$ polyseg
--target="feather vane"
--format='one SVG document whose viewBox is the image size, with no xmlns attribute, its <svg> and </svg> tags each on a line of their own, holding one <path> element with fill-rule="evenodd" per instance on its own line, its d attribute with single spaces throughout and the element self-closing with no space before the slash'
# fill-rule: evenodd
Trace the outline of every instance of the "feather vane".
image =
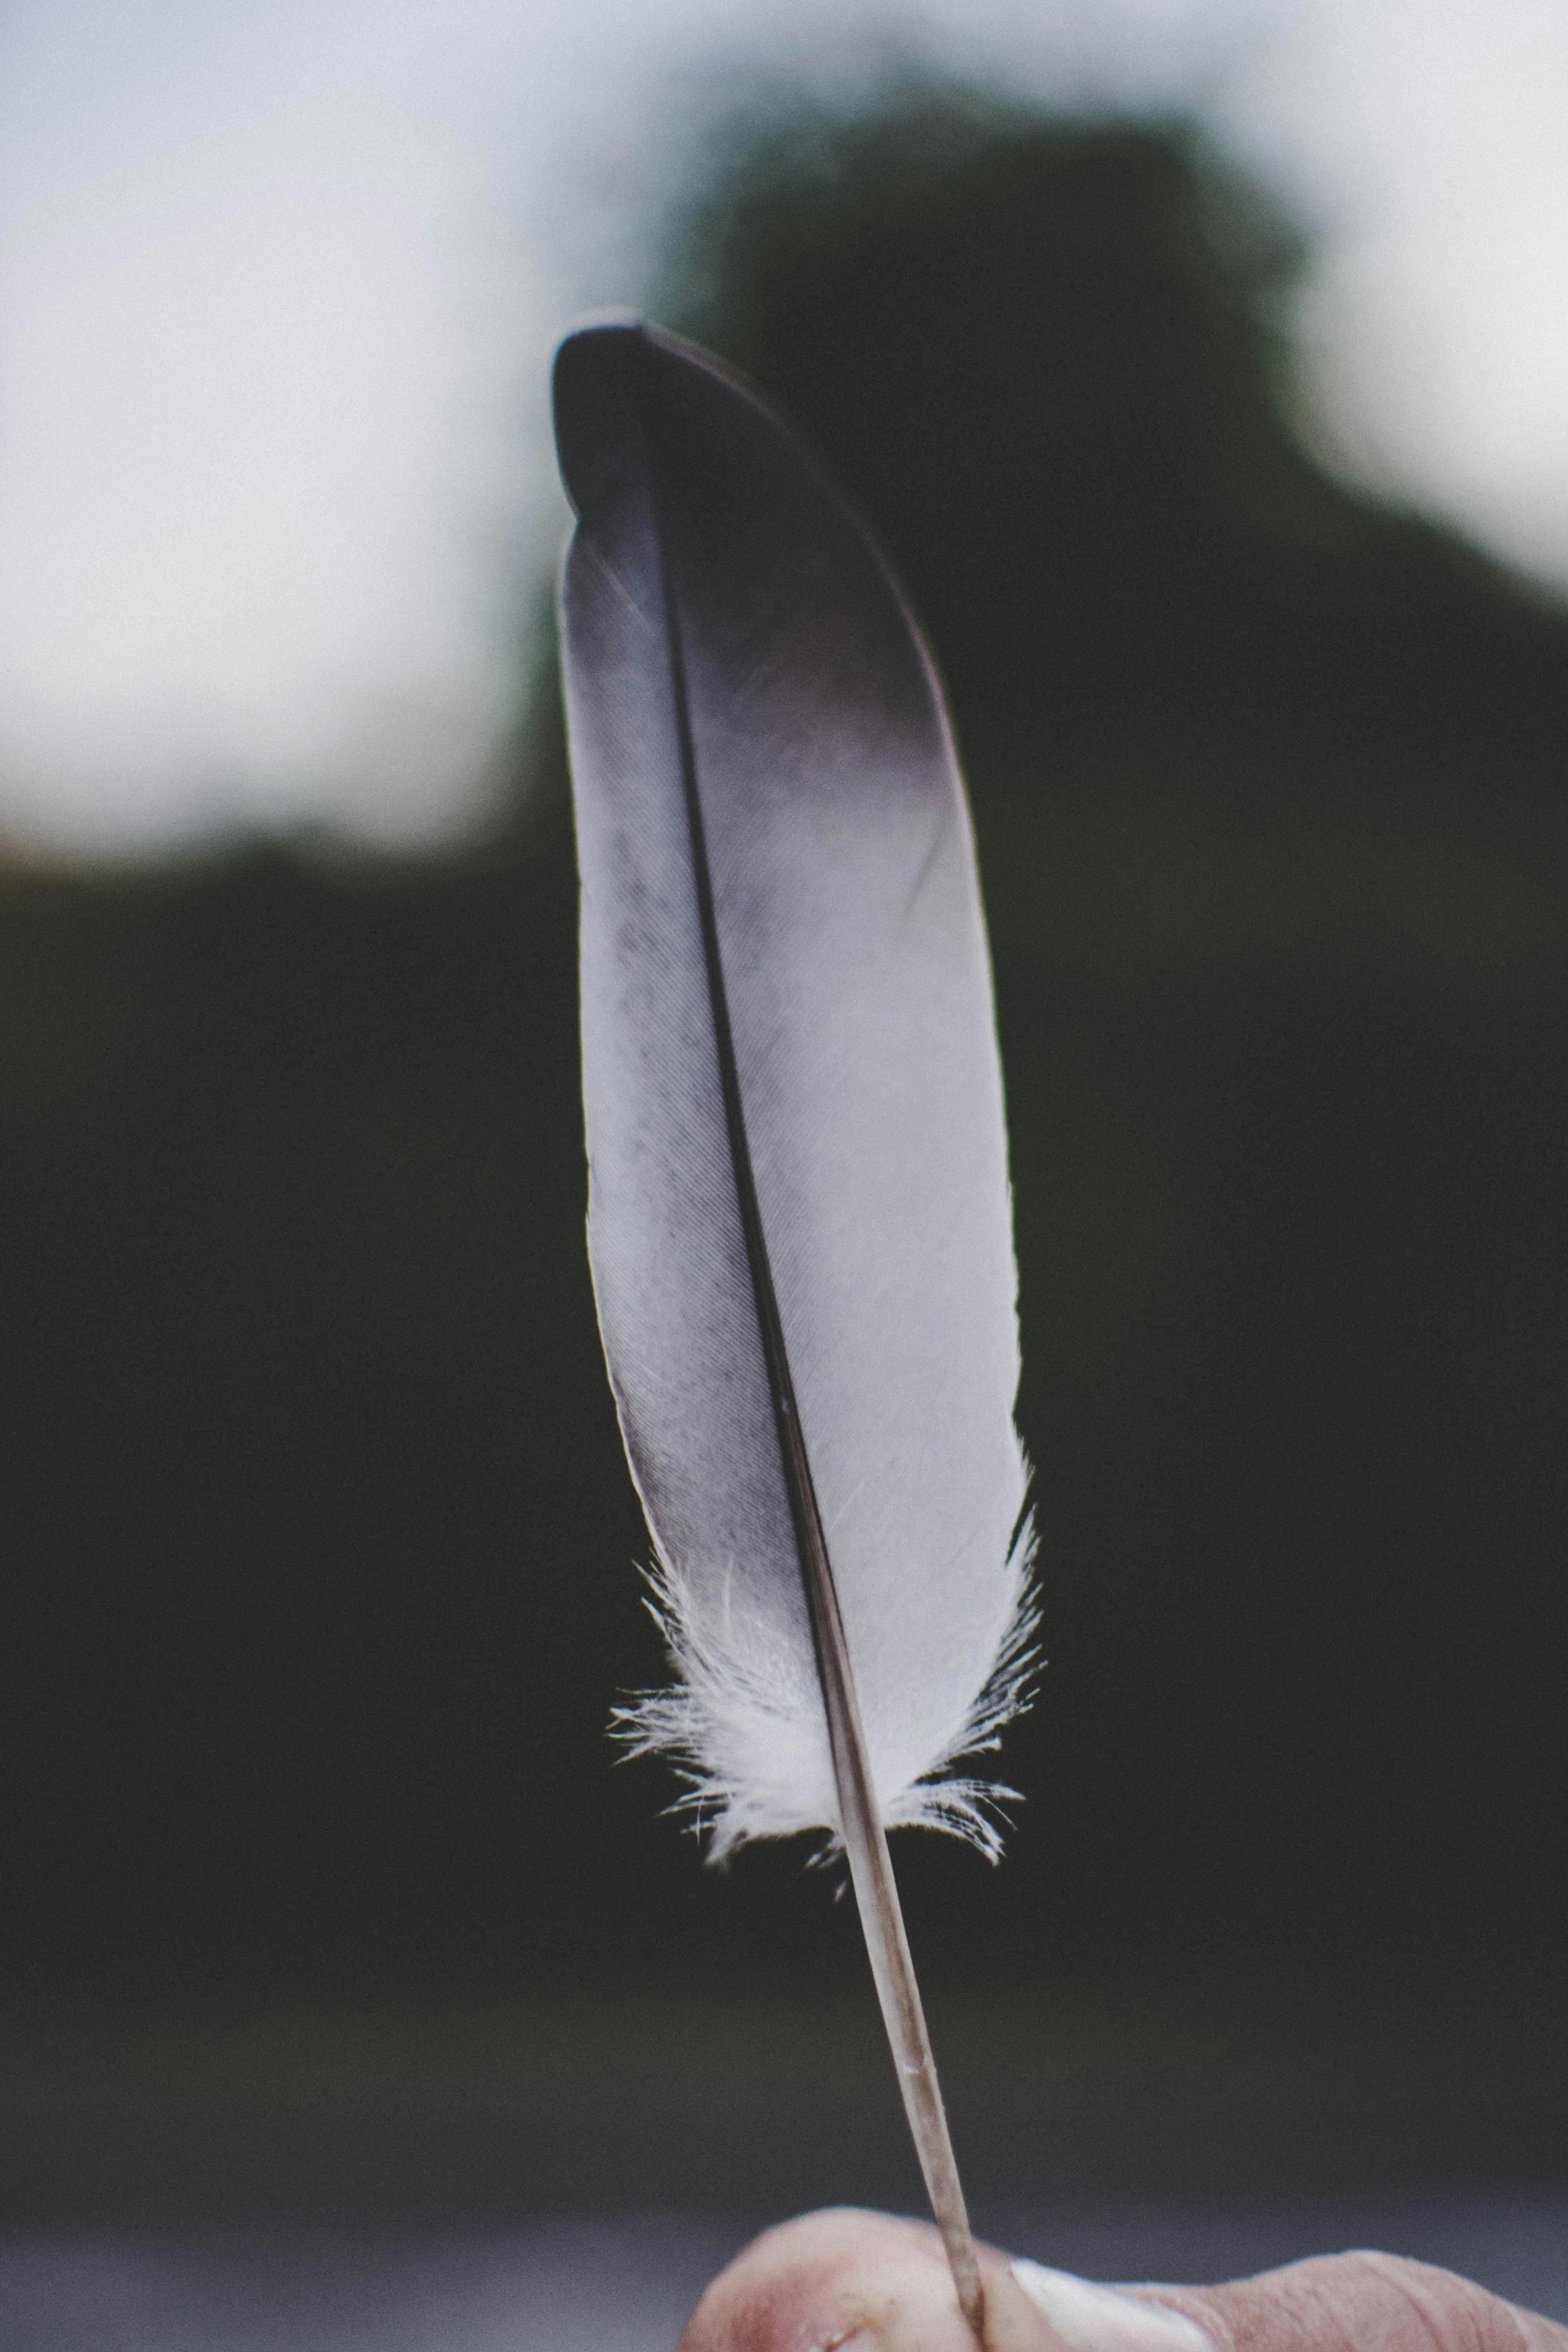
<svg viewBox="0 0 1568 2352">
<path fill-rule="evenodd" d="M 639 325 L 586 330 L 562 347 L 555 399 L 563 469 L 579 517 L 562 590 L 563 662 L 582 880 L 583 1056 L 590 1180 L 589 1240 L 601 1329 L 627 1454 L 658 1552 L 656 1605 L 679 1682 L 622 1713 L 630 1741 L 680 1761 L 717 1857 L 744 1840 L 842 1823 L 737 1178 L 713 998 L 722 991 L 756 1209 L 884 1822 L 947 1829 L 995 1854 L 990 1784 L 952 1768 L 994 1739 L 1024 1693 L 1030 1642 L 1025 1465 L 1011 1416 L 1018 1373 L 1010 1194 L 990 976 L 967 810 L 940 692 L 919 634 L 865 535 L 781 426 L 708 357 Z M 694 866 L 692 780 L 719 971 L 712 970 Z"/>
</svg>

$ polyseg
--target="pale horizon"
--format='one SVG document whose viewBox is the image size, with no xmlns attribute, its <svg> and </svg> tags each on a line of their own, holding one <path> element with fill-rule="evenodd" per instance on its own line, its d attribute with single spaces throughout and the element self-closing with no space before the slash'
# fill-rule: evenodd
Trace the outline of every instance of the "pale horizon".
<svg viewBox="0 0 1568 2352">
<path fill-rule="evenodd" d="M 1296 208 L 1317 241 L 1294 316 L 1305 433 L 1344 477 L 1445 521 L 1553 593 L 1568 590 L 1568 333 L 1559 293 L 1568 256 L 1568 23 L 1535 0 L 1434 8 L 1408 0 L 1126 0 L 1094 11 L 934 0 L 921 7 L 587 0 L 574 9 L 353 0 L 209 13 L 178 0 L 60 0 L 8 13 L 0 52 L 0 843 L 56 858 L 117 859 L 310 828 L 374 848 L 440 847 L 484 827 L 526 680 L 526 653 L 567 520 L 550 459 L 545 379 L 554 341 L 585 312 L 647 303 L 675 205 L 701 178 L 710 133 L 748 83 L 784 79 L 827 104 L 852 106 L 911 68 L 1056 109 L 1187 118 Z"/>
</svg>

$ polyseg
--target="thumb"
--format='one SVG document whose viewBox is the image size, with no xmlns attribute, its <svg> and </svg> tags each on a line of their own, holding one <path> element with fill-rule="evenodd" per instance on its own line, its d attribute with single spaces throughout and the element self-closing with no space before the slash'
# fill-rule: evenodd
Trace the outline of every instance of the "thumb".
<svg viewBox="0 0 1568 2352">
<path fill-rule="evenodd" d="M 1177 2315 L 1202 2330 L 1215 2352 L 1568 2352 L 1568 2327 L 1520 2309 L 1447 2271 L 1377 2252 L 1359 2252 L 1308 2260 L 1241 2282 L 1208 2288 L 1152 2286 L 1111 2290 L 1026 2261 L 1014 2263 L 1012 2273 L 1070 2352 L 1158 2352 L 1157 2338 L 1138 2331 L 1154 2318 L 1162 2329 Z"/>
<path fill-rule="evenodd" d="M 1152 2286 L 1110 2288 L 981 2248 L 986 2313 L 985 2352 L 1568 2352 L 1568 2328 L 1518 2309 L 1452 2273 L 1377 2253 L 1352 2253 L 1305 2262 L 1247 2281 L 1210 2288 Z M 974 2352 L 973 2340 L 959 2312 L 936 2232 L 924 2225 L 861 2211 L 813 2214 L 764 2233 L 708 2289 L 683 2337 L 679 2352 Z"/>
</svg>

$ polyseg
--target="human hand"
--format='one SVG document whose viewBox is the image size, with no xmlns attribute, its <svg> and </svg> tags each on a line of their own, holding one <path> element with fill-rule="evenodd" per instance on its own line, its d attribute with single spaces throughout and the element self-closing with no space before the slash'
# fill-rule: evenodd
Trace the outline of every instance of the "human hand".
<svg viewBox="0 0 1568 2352">
<path fill-rule="evenodd" d="M 985 2352 L 1568 2352 L 1568 2328 L 1513 2306 L 1466 2280 L 1427 2265 L 1373 2252 L 1354 2252 L 1301 2262 L 1252 2279 L 1214 2287 L 1148 2286 L 1110 2289 L 979 2248 L 986 2300 Z M 940 2240 L 931 2226 L 868 2212 L 840 2210 L 804 2217 L 766 2231 L 713 2282 L 689 2322 L 678 2352 L 976 2352 L 959 2310 Z"/>
</svg>

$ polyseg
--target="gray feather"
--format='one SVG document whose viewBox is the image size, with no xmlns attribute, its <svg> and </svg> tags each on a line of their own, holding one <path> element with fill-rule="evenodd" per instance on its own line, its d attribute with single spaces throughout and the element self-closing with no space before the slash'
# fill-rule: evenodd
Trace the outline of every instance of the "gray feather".
<svg viewBox="0 0 1568 2352">
<path fill-rule="evenodd" d="M 724 1093 L 716 985 L 724 998 L 754 1196 L 883 1821 L 952 1827 L 994 1848 L 981 1783 L 947 1774 L 1016 1705 L 1026 1639 L 1025 1466 L 1012 1419 L 1018 1365 L 1006 1147 L 990 976 L 968 814 L 940 693 L 919 635 L 877 555 L 836 496 L 773 417 L 706 357 L 642 326 L 587 330 L 562 346 L 554 392 L 562 469 L 579 517 L 562 589 L 563 661 L 582 886 L 582 1018 L 593 1274 L 604 1344 L 629 1461 L 659 1554 L 661 1609 L 680 1681 L 635 1712 L 634 1735 L 683 1759 L 721 1852 L 743 1837 L 839 1825 L 837 1800 Z M 719 976 L 706 947 L 698 863 L 706 856 Z"/>
</svg>

